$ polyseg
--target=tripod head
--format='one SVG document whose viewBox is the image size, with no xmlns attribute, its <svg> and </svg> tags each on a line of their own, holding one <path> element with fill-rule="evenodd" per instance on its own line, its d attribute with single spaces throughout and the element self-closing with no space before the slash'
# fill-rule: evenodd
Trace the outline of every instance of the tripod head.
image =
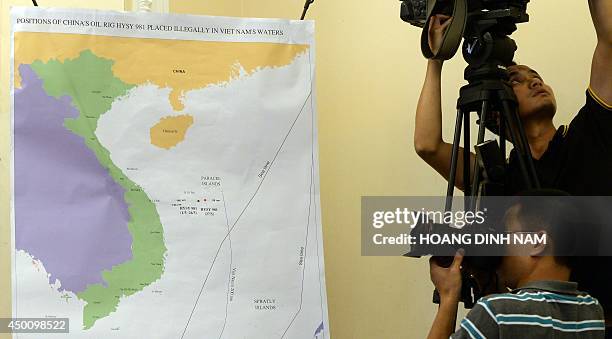
<svg viewBox="0 0 612 339">
<path fill-rule="evenodd" d="M 501 66 L 505 67 L 512 63 L 517 46 L 514 40 L 509 37 L 516 29 L 516 24 L 506 17 L 490 17 L 493 13 L 488 13 L 481 18 L 469 21 L 464 34 L 464 41 L 462 51 L 463 56 L 469 67 L 475 72 L 474 76 L 478 77 L 478 69 L 484 66 L 489 66 L 488 68 L 494 69 Z M 471 76 L 466 76 L 466 80 L 470 80 Z"/>
</svg>

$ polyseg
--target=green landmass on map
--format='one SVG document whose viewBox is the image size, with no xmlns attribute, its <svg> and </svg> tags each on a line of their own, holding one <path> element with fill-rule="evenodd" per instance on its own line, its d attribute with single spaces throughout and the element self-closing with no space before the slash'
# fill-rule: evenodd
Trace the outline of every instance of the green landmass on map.
<svg viewBox="0 0 612 339">
<path fill-rule="evenodd" d="M 163 230 L 159 215 L 154 204 L 138 185 L 126 177 L 122 171 L 112 162 L 109 151 L 103 147 L 94 133 L 101 116 L 110 109 L 113 102 L 118 98 L 125 95 L 134 85 L 127 84 L 115 77 L 112 71 L 113 61 L 96 56 L 90 50 L 84 50 L 77 58 L 62 61 L 52 60 L 45 63 L 38 61 L 32 62 L 31 67 L 43 81 L 46 93 L 56 98 L 68 95 L 79 112 L 79 117 L 66 119 L 63 125 L 69 130 L 83 138 L 87 147 L 91 149 L 102 166 L 107 169 L 113 179 L 125 189 L 124 198 L 127 204 L 130 217 L 128 228 L 132 238 L 132 259 L 114 267 L 109 271 L 101 272 L 106 285 L 100 284 L 89 285 L 86 290 L 77 294 L 78 298 L 86 302 L 83 312 L 83 327 L 87 329 L 92 327 L 97 320 L 105 317 L 116 310 L 121 298 L 133 295 L 160 278 L 164 270 L 166 248 Z"/>
</svg>

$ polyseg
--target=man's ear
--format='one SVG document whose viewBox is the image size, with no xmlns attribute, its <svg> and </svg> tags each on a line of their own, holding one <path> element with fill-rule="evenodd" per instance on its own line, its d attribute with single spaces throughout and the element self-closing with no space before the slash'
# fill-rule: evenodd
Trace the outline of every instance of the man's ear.
<svg viewBox="0 0 612 339">
<path fill-rule="evenodd" d="M 543 230 L 534 233 L 530 234 L 533 243 L 528 246 L 530 246 L 529 252 L 530 250 L 530 256 L 536 256 L 551 255 L 550 253 L 546 253 L 547 251 L 552 245 L 549 240 L 547 232 Z"/>
</svg>

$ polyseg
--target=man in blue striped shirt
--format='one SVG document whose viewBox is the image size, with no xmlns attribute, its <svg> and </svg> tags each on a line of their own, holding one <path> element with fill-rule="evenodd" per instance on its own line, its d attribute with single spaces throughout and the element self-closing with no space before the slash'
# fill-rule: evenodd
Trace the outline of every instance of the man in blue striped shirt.
<svg viewBox="0 0 612 339">
<path fill-rule="evenodd" d="M 603 310 L 596 299 L 585 293 L 577 291 L 575 283 L 563 281 L 531 281 L 509 293 L 493 295 L 481 298 L 475 306 L 461 322 L 461 327 L 451 338 L 593 338 L 604 338 L 604 329 Z"/>
<path fill-rule="evenodd" d="M 528 245 L 513 245 L 507 247 L 507 256 L 503 257 L 496 271 L 499 282 L 498 290 L 509 289 L 509 293 L 495 294 L 481 298 L 474 307 L 462 321 L 459 329 L 453 335 L 461 287 L 461 265 L 463 258 L 463 250 L 458 251 L 450 267 L 446 268 L 439 266 L 434 259 L 430 260 L 431 279 L 440 294 L 440 306 L 429 334 L 428 338 L 476 339 L 487 338 L 518 338 L 522 339 L 537 338 L 604 338 L 605 332 L 603 309 L 597 300 L 586 293 L 577 291 L 577 284 L 569 281 L 572 266 L 576 264 L 575 258 L 556 256 L 559 252 L 562 237 L 559 229 L 554 228 L 559 221 L 571 207 L 563 204 L 563 200 L 555 197 L 545 197 L 536 205 L 517 202 L 507 212 L 505 218 L 506 232 L 546 232 L 547 242 Z"/>
</svg>

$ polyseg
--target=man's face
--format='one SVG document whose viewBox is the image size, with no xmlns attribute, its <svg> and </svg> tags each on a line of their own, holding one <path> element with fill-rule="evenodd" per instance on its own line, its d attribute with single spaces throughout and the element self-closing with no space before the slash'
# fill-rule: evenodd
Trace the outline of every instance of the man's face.
<svg viewBox="0 0 612 339">
<path fill-rule="evenodd" d="M 532 118 L 540 118 L 547 117 L 552 119 L 556 111 L 556 101 L 551 87 L 546 85 L 538 73 L 527 66 L 522 65 L 508 66 L 509 77 L 509 81 L 518 100 L 519 111 L 519 115 L 522 120 Z"/>
</svg>

